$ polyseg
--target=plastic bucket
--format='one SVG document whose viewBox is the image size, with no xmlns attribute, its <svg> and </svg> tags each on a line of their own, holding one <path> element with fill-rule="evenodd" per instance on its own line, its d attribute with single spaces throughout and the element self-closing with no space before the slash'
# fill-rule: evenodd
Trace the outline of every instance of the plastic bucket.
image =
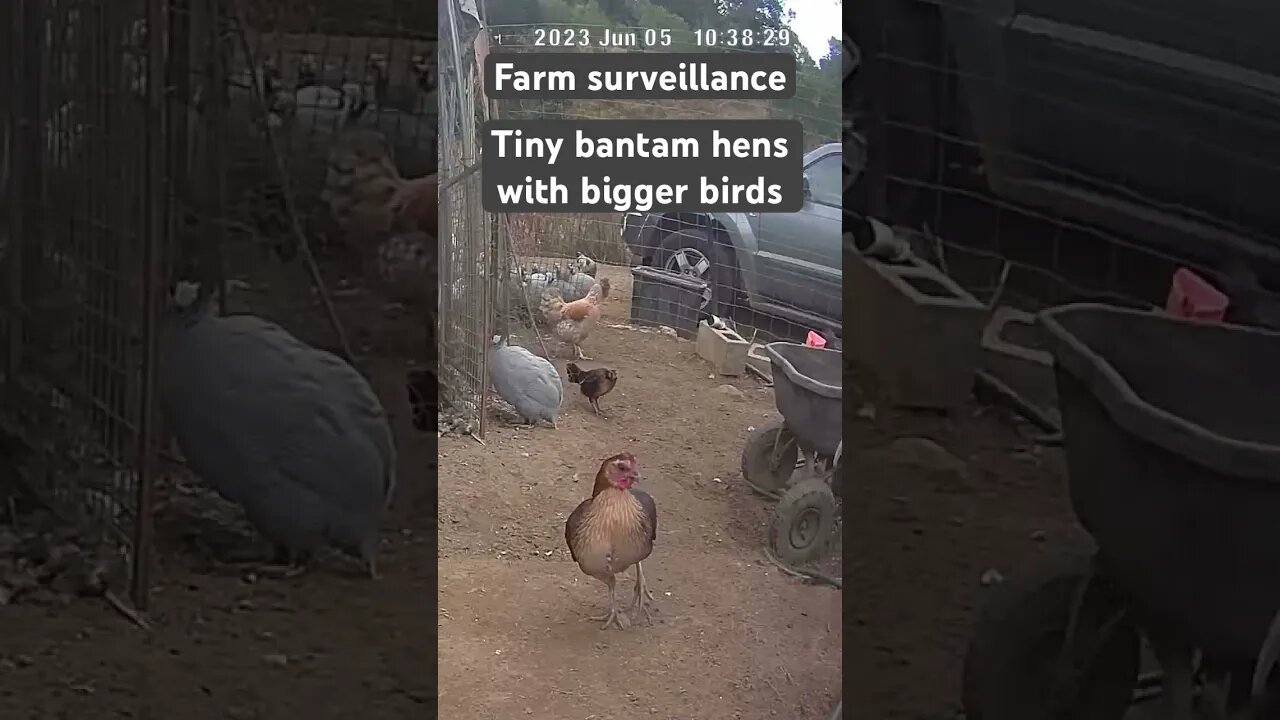
<svg viewBox="0 0 1280 720">
<path fill-rule="evenodd" d="M 1179 268 L 1173 275 L 1171 285 L 1166 304 L 1166 312 L 1177 317 L 1219 322 L 1223 321 L 1229 302 L 1229 298 L 1204 278 L 1187 268 Z"/>
</svg>

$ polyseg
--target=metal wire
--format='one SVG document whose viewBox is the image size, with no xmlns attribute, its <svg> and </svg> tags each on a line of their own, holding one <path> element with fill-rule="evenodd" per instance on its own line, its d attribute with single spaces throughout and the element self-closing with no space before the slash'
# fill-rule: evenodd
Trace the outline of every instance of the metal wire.
<svg viewBox="0 0 1280 720">
<path fill-rule="evenodd" d="M 116 4 L 52 0 L 42 3 L 10 3 L 2 16 L 4 33 L 19 42 L 3 44 L 11 91 L 0 96 L 0 115 L 6 116 L 4 166 L 0 170 L 9 197 L 2 257 L 11 286 L 2 302 L 7 352 L 0 407 L 0 426 L 33 450 L 31 462 L 18 470 L 33 491 L 61 512 L 119 547 L 137 582 L 150 534 L 138 511 L 147 507 L 150 445 L 154 301 L 159 295 L 157 274 L 143 271 L 158 257 L 171 207 L 163 187 L 164 159 L 170 153 L 169 138 L 160 125 L 163 82 L 149 82 L 134 60 L 160 47 L 133 32 L 145 18 Z"/>
<path fill-rule="evenodd" d="M 841 61 L 838 45 L 829 56 L 814 59 L 801 48 L 796 97 L 778 101 L 630 100 L 495 100 L 494 118 L 523 120 L 674 119 L 796 119 L 804 125 L 804 151 L 814 151 L 806 168 L 816 192 L 799 214 L 666 213 L 652 216 L 653 229 L 637 235 L 630 247 L 623 239 L 624 223 L 636 224 L 647 218 L 643 213 L 507 214 L 499 232 L 517 259 L 500 270 L 496 326 L 510 330 L 528 326 L 547 286 L 560 286 L 567 301 L 585 295 L 591 283 L 578 276 L 580 254 L 600 265 L 646 266 L 660 273 L 632 275 L 631 319 L 636 323 L 671 326 L 684 335 L 694 331 L 697 316 L 711 312 L 733 323 L 746 335 L 802 336 L 805 329 L 839 330 L 841 314 L 841 156 L 842 121 L 840 101 Z M 489 27 L 491 48 L 507 52 L 604 52 L 609 50 L 582 46 L 558 47 L 538 42 L 544 32 L 603 28 L 595 24 L 503 24 Z M 670 46 L 628 49 L 628 52 L 707 52 L 716 50 L 698 46 L 693 31 L 672 31 Z M 675 301 L 664 300 L 656 286 L 672 275 L 682 275 L 704 285 L 701 291 L 688 290 Z M 522 335 L 536 352 L 535 331 Z M 628 28 L 621 24 L 607 30 L 625 36 Z M 724 52 L 752 52 L 746 47 Z M 639 38 L 643 28 L 631 28 Z"/>
<path fill-rule="evenodd" d="M 353 126 L 374 129 L 386 136 L 403 177 L 433 173 L 436 164 L 434 99 L 435 17 L 418 3 L 375 0 L 359 3 L 320 0 L 287 3 L 234 0 L 148 0 L 144 4 L 95 0 L 0 3 L 0 91 L 0 271 L 8 282 L 0 304 L 0 343 L 5 349 L 0 380 L 0 430 L 21 439 L 34 453 L 20 472 L 28 486 L 54 509 L 119 547 L 129 573 L 134 604 L 146 607 L 154 478 L 159 447 L 154 402 L 158 325 L 172 272 L 192 266 L 223 289 L 219 302 L 273 318 L 312 344 L 346 346 L 331 308 L 318 333 L 311 291 L 333 281 L 333 247 L 314 260 L 307 241 L 331 224 L 331 212 L 319 198 L 336 133 Z M 305 99 L 337 95 L 344 84 L 356 86 L 362 113 L 346 115 Z M 231 286 L 255 288 L 259 293 L 226 293 Z"/>
<path fill-rule="evenodd" d="M 479 123 L 487 119 L 488 109 L 478 86 L 482 69 L 477 56 L 487 36 L 481 30 L 481 18 L 471 15 L 455 0 L 443 2 L 440 90 L 440 174 L 441 225 L 438 239 L 441 268 L 439 276 L 439 334 L 440 402 L 445 412 L 476 427 L 481 438 L 486 430 L 485 406 L 488 400 L 487 355 L 493 330 L 491 319 L 496 268 L 504 253 L 497 236 L 496 219 L 481 206 Z"/>
<path fill-rule="evenodd" d="M 845 42 L 861 66 L 846 79 L 847 124 L 865 139 L 870 157 L 856 189 L 850 177 L 846 205 L 858 217 L 866 214 L 927 233 L 941 250 L 931 259 L 965 258 L 973 262 L 949 263 L 963 286 L 988 290 L 993 269 L 1006 260 L 1012 267 L 1007 302 L 1031 309 L 1080 296 L 1113 298 L 1149 305 L 1163 306 L 1173 270 L 1184 266 L 1216 279 L 1230 257 L 1249 258 L 1260 267 L 1280 268 L 1280 252 L 1269 237 L 1275 232 L 1263 190 L 1280 177 L 1280 156 L 1240 135 L 1274 135 L 1280 118 L 1219 101 L 1228 81 L 1215 88 L 1212 79 L 1223 69 L 1171 48 L 1216 48 L 1226 41 L 1194 18 L 1125 2 L 1108 7 L 1104 15 L 1118 27 L 1158 27 L 1165 47 L 1143 45 L 1151 37 L 1126 37 L 1130 51 L 1156 53 L 1166 65 L 1157 84 L 1135 63 L 1132 72 L 1106 71 L 1085 48 L 1108 40 L 1070 22 L 1103 10 L 1096 2 L 1085 2 L 1060 24 L 1031 16 L 999 17 L 987 9 L 947 2 L 913 6 L 876 0 Z M 1230 59 L 1245 68 L 1257 66 L 1263 50 L 1242 39 Z M 1015 184 L 1055 189 L 1036 200 L 1017 196 Z M 1241 133 L 1197 132 L 1198 123 L 1244 128 Z M 1129 148 L 1112 159 L 1100 156 L 1102 145 Z M 1237 80 L 1232 93 L 1249 94 L 1248 81 Z"/>
</svg>

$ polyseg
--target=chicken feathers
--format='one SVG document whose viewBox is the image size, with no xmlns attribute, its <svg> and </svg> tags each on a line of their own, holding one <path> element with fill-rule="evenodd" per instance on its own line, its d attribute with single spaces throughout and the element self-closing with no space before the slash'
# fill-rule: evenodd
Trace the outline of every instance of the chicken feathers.
<svg viewBox="0 0 1280 720">
<path fill-rule="evenodd" d="M 604 460 L 596 476 L 591 498 L 583 501 L 570 515 L 565 526 L 565 539 L 571 556 L 584 573 L 605 583 L 609 592 L 609 613 L 593 620 L 605 620 L 604 629 L 614 625 L 624 628 L 623 615 L 617 605 L 615 592 L 616 576 L 634 565 L 637 571 L 632 608 L 652 619 L 648 602 L 653 598 L 645 583 L 642 563 L 651 555 L 656 538 L 658 520 L 656 504 L 651 496 L 632 487 L 640 478 L 634 454 L 624 452 Z"/>
<path fill-rule="evenodd" d="M 608 296 L 610 285 L 608 279 L 602 279 L 593 284 L 586 297 L 572 302 L 564 303 L 562 299 L 557 301 L 558 289 L 548 298 L 544 296 L 543 312 L 554 337 L 562 343 L 569 343 L 574 347 L 576 360 L 591 360 L 583 352 L 581 345 L 590 334 L 598 322 L 602 312 L 603 302 Z"/>
<path fill-rule="evenodd" d="M 615 386 L 617 382 L 617 374 L 614 370 L 606 368 L 597 368 L 584 371 L 574 363 L 570 362 L 566 366 L 567 377 L 570 383 L 578 384 L 582 393 L 588 400 L 591 406 L 597 415 L 602 415 L 598 402 L 599 398 L 610 392 Z"/>
<path fill-rule="evenodd" d="M 401 176 L 392 157 L 390 145 L 382 134 L 372 130 L 359 129 L 345 132 L 330 151 L 330 165 L 322 195 L 347 244 L 357 248 L 364 248 L 381 241 L 391 234 L 422 232 L 434 238 L 438 236 L 438 176 L 434 174 L 414 179 L 406 179 Z"/>
</svg>

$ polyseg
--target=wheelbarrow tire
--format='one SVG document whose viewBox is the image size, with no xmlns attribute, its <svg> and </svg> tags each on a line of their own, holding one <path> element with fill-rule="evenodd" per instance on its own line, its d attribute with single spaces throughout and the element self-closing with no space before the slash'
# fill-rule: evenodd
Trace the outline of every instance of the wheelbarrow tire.
<svg viewBox="0 0 1280 720">
<path fill-rule="evenodd" d="M 1114 623 L 1090 660 L 1072 657 L 1074 692 L 1055 708 L 1050 705 L 1049 690 L 1070 619 L 1071 608 L 1082 580 L 1092 572 L 1089 556 L 1064 556 L 1023 582 L 1000 587 L 981 614 L 964 662 L 962 701 L 966 720 L 1120 720 L 1127 714 L 1139 673 L 1140 637 L 1135 626 L 1123 618 Z M 1098 644 L 1103 625 L 1115 617 L 1121 605 L 1103 579 L 1094 579 L 1086 593 L 1079 612 L 1073 648 L 1083 648 Z"/>
<path fill-rule="evenodd" d="M 836 502 L 830 485 L 821 477 L 811 477 L 797 483 L 784 493 L 776 506 L 770 529 L 770 540 L 775 556 L 785 564 L 795 566 L 808 564 L 822 557 L 830 546 L 836 525 Z"/>
<path fill-rule="evenodd" d="M 741 467 L 744 479 L 756 491 L 766 495 L 783 493 L 789 484 L 799 455 L 798 444 L 783 422 L 779 421 L 755 428 L 748 435 L 741 455 Z M 777 453 L 774 457 L 775 441 L 777 445 Z"/>
</svg>

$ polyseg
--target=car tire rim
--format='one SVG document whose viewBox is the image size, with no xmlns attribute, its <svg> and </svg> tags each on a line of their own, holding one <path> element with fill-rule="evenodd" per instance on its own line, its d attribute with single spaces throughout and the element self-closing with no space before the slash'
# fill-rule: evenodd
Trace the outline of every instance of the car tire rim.
<svg viewBox="0 0 1280 720">
<path fill-rule="evenodd" d="M 703 292 L 699 310 L 705 309 L 710 303 L 712 299 L 712 293 L 709 282 L 706 277 L 711 267 L 711 262 L 702 252 L 694 248 L 679 248 L 672 252 L 665 265 L 665 270 L 708 282 L 708 286 Z"/>
<path fill-rule="evenodd" d="M 695 248 L 681 248 L 674 251 L 666 263 L 666 270 L 702 280 L 712 265 L 704 254 Z"/>
</svg>

